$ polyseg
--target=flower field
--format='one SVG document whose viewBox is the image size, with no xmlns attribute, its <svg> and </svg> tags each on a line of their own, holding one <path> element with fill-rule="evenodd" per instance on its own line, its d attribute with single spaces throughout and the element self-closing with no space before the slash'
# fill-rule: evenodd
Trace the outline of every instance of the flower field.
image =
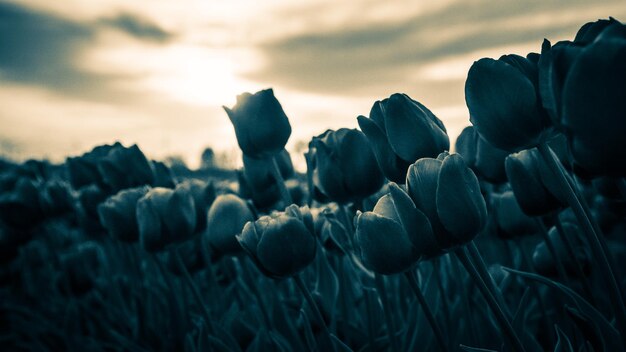
<svg viewBox="0 0 626 352">
<path fill-rule="evenodd" d="M 584 24 L 572 40 L 538 45 L 538 53 L 477 59 L 468 72 L 464 93 L 472 125 L 464 129 L 452 147 L 444 123 L 414 97 L 399 93 L 373 103 L 369 116 L 357 116 L 359 129 L 329 130 L 311 139 L 306 154 L 307 174 L 296 173 L 285 146 L 291 135 L 291 124 L 272 89 L 238 95 L 236 106 L 223 108 L 232 123 L 243 158 L 243 168 L 232 178 L 176 176 L 164 163 L 148 159 L 137 146 L 103 145 L 58 165 L 32 160 L 19 164 L 0 162 L 0 345 L 3 351 L 400 351 L 626 351 L 626 25 L 612 18 Z"/>
</svg>

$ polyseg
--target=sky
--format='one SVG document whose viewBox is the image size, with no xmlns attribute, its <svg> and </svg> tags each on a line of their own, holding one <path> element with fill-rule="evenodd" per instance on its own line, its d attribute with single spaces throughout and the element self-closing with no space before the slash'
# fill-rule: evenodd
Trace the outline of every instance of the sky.
<svg viewBox="0 0 626 352">
<path fill-rule="evenodd" d="M 237 157 L 237 146 L 233 127 L 221 106 L 234 106 L 238 94 L 272 87 L 291 122 L 293 133 L 287 146 L 297 166 L 304 164 L 299 153 L 310 138 L 330 128 L 357 128 L 356 116 L 367 115 L 374 102 L 400 91 L 423 103 L 445 123 L 452 141 L 470 121 L 463 94 L 465 78 L 472 63 L 480 58 L 540 51 L 543 38 L 555 41 L 572 38 L 583 23 L 611 16 L 626 21 L 626 1 L 538 0 L 303 0 L 133 0 L 26 0 L 12 1 L 0 0 L 0 155 L 14 159 L 46 158 L 57 163 L 104 143 L 138 144 L 149 157 L 156 159 L 178 154 L 192 167 L 198 166 L 202 150 L 207 147 Z"/>
</svg>

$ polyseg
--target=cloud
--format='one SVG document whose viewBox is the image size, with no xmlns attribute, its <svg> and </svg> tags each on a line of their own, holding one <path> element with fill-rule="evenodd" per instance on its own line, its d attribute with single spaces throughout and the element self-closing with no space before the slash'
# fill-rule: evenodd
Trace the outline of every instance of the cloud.
<svg viewBox="0 0 626 352">
<path fill-rule="evenodd" d="M 136 39 L 163 42 L 168 40 L 171 35 L 148 21 L 127 13 L 114 17 L 82 22 L 68 19 L 41 11 L 6 3 L 0 3 L 0 77 L 5 80 L 28 85 L 41 86 L 62 95 L 70 95 L 90 99 L 100 99 L 115 100 L 129 98 L 128 93 L 115 88 L 115 82 L 124 78 L 124 74 L 109 73 L 105 74 L 83 69 L 84 65 L 81 59 L 84 52 L 97 46 L 99 34 L 106 29 L 114 28 Z"/>
<path fill-rule="evenodd" d="M 372 23 L 359 21 L 358 17 L 346 20 L 345 27 L 326 30 L 314 27 L 303 33 L 262 43 L 258 47 L 264 58 L 264 64 L 261 69 L 248 74 L 247 78 L 270 82 L 303 91 L 355 95 L 391 90 L 395 87 L 417 83 L 409 79 L 420 66 L 443 58 L 461 55 L 480 50 L 536 40 L 538 51 L 543 37 L 571 37 L 584 22 L 602 17 L 626 15 L 626 9 L 622 6 L 619 15 L 605 11 L 617 8 L 617 2 L 605 0 L 604 7 L 582 1 L 526 1 L 479 1 L 457 2 L 445 7 L 428 12 L 418 12 L 400 21 L 389 19 L 385 22 Z"/>
</svg>

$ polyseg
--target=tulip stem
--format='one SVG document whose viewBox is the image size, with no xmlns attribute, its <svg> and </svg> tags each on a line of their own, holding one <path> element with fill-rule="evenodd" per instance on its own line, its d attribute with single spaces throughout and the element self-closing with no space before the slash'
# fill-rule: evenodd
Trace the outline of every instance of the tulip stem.
<svg viewBox="0 0 626 352">
<path fill-rule="evenodd" d="M 600 237 L 593 225 L 591 215 L 587 213 L 583 207 L 581 196 L 577 194 L 560 165 L 558 160 L 550 148 L 546 143 L 541 143 L 537 147 L 542 157 L 549 167 L 553 175 L 557 180 L 566 198 L 569 205 L 572 209 L 582 228 L 590 245 L 595 262 L 597 262 L 603 275 L 607 282 L 609 297 L 614 308 L 617 327 L 620 333 L 624 346 L 626 346 L 626 308 L 621 290 L 613 270 L 606 245 Z"/>
<path fill-rule="evenodd" d="M 257 283 L 254 278 L 250 271 L 249 267 L 244 259 L 240 261 L 240 265 L 242 269 L 243 277 L 245 281 L 249 282 L 249 288 L 252 292 L 256 299 L 262 314 L 264 322 L 268 331 L 268 332 L 272 330 L 272 326 L 266 306 L 258 289 Z"/>
<path fill-rule="evenodd" d="M 496 319 L 501 327 L 502 331 L 509 341 L 514 350 L 520 352 L 524 352 L 525 350 L 520 340 L 499 304 L 488 288 L 487 284 L 482 279 L 478 271 L 472 263 L 468 254 L 468 250 L 465 247 L 455 248 L 454 252 L 459 260 L 475 283 L 481 292 L 487 303 L 494 314 Z"/>
<path fill-rule="evenodd" d="M 484 260 L 477 247 L 474 241 L 472 241 L 467 245 L 468 252 L 472 261 L 474 266 L 492 294 L 497 300 L 504 313 L 505 313 L 508 320 L 511 320 L 512 318 L 509 308 L 504 298 L 500 289 L 496 284 L 493 278 L 489 272 L 486 265 Z"/>
<path fill-rule="evenodd" d="M 280 193 L 282 198 L 285 203 L 285 206 L 288 206 L 294 203 L 289 192 L 285 184 L 285 180 L 282 176 L 277 160 L 277 156 L 273 156 L 271 160 L 272 160 L 272 164 L 271 171 L 272 175 L 275 180 Z"/>
<path fill-rule="evenodd" d="M 574 268 L 576 272 L 577 277 L 581 280 L 584 290 L 590 302 L 593 306 L 597 307 L 597 303 L 595 301 L 590 284 L 588 279 L 584 273 L 582 265 L 574 250 L 573 246 L 566 234 L 559 217 L 556 213 L 554 216 L 554 220 L 556 228 L 561 240 L 564 244 L 568 255 L 573 260 L 574 264 Z"/>
<path fill-rule="evenodd" d="M 417 276 L 413 270 L 409 270 L 405 272 L 405 274 L 411 288 L 416 296 L 418 301 L 421 306 L 426 318 L 430 325 L 434 333 L 436 341 L 441 351 L 448 351 L 448 348 L 442 333 L 433 314 L 428 305 L 425 298 L 422 293 L 417 281 Z"/>
<path fill-rule="evenodd" d="M 320 350 L 327 350 L 336 351 L 335 345 L 333 344 L 331 336 L 327 326 L 318 307 L 313 298 L 309 290 L 305 284 L 300 276 L 297 274 L 292 277 L 296 285 L 299 289 L 303 295 L 320 327 L 322 328 L 322 336 L 325 347 L 320 348 Z"/>
<path fill-rule="evenodd" d="M 386 293 L 386 289 L 384 277 L 376 272 L 375 277 L 375 281 L 377 290 L 382 302 L 385 317 L 387 326 L 388 334 L 391 346 L 393 352 L 400 352 L 399 342 L 398 342 L 395 334 L 396 330 L 395 322 L 393 318 L 390 304 L 389 299 Z"/>
<path fill-rule="evenodd" d="M 172 248 L 170 254 L 173 255 L 179 270 L 182 272 L 185 279 L 192 292 L 197 303 L 200 307 L 208 328 L 212 331 L 213 330 L 211 317 L 208 309 L 203 300 L 198 288 L 194 282 L 183 261 L 177 248 Z"/>
</svg>

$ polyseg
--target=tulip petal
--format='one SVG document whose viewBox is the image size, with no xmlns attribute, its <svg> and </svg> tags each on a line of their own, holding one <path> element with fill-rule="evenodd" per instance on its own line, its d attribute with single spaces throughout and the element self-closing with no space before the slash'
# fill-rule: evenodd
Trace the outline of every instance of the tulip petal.
<svg viewBox="0 0 626 352">
<path fill-rule="evenodd" d="M 355 130 L 349 130 L 340 141 L 338 148 L 338 152 L 339 167 L 345 181 L 345 186 L 349 194 L 356 198 L 364 198 L 378 191 L 382 186 L 384 179 L 382 172 L 379 167 L 371 147 L 366 136 L 361 131 Z M 362 175 L 366 171 L 368 175 Z"/>
<path fill-rule="evenodd" d="M 144 196 L 137 202 L 136 215 L 138 224 L 139 236 L 141 246 L 149 252 L 156 252 L 163 248 L 161 221 L 158 213 L 151 203 L 152 203 L 149 197 Z"/>
<path fill-rule="evenodd" d="M 484 226 L 486 222 L 487 214 L 486 205 L 483 197 L 480 191 L 478 180 L 474 174 L 465 164 L 462 158 L 459 154 L 452 154 L 443 161 L 439 175 L 438 184 L 436 194 L 436 201 L 437 211 L 444 227 L 458 240 L 464 243 L 473 239 Z"/>
<path fill-rule="evenodd" d="M 407 270 L 419 259 L 419 255 L 401 225 L 395 221 L 372 212 L 367 212 L 362 214 L 358 217 L 355 237 L 356 243 L 360 250 L 363 263 L 367 268 L 378 273 L 385 274 L 393 274 L 402 272 Z"/>
<path fill-rule="evenodd" d="M 359 116 L 357 119 L 359 126 L 368 139 L 371 145 L 377 161 L 385 176 L 391 181 L 404 184 L 406 176 L 406 171 L 410 163 L 399 158 L 398 157 L 391 148 L 385 134 L 375 122 L 363 116 Z"/>
</svg>

